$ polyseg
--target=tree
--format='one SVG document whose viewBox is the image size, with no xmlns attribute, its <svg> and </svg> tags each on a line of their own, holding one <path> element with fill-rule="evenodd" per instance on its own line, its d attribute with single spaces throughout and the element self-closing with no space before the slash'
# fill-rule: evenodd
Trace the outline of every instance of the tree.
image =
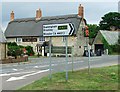
<svg viewBox="0 0 120 92">
<path fill-rule="evenodd" d="M 106 14 L 102 17 L 102 19 L 99 24 L 100 28 L 100 30 L 111 30 L 109 29 L 114 28 L 116 31 L 116 29 L 120 29 L 120 13 L 116 12 L 110 12 Z"/>
<path fill-rule="evenodd" d="M 95 37 L 97 34 L 99 30 L 99 27 L 95 24 L 88 24 L 87 27 L 88 25 L 89 34 L 89 38 L 95 38 Z"/>
</svg>

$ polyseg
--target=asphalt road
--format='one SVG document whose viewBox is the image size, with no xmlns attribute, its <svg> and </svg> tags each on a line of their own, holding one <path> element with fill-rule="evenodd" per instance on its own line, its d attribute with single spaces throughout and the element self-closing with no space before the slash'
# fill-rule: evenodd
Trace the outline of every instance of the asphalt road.
<svg viewBox="0 0 120 92">
<path fill-rule="evenodd" d="M 0 65 L 0 79 L 2 82 L 2 90 L 14 90 L 18 89 L 39 79 L 49 74 L 49 58 L 29 58 L 30 62 L 24 63 L 19 63 L 21 64 L 16 63 L 12 64 L 8 64 Z M 100 67 L 113 65 L 117 65 L 118 63 L 118 57 L 117 55 L 113 56 L 104 55 L 104 56 L 95 57 L 91 57 L 90 60 L 90 67 Z M 52 64 L 52 73 L 58 72 L 62 72 L 66 70 L 66 63 L 65 58 L 59 58 L 53 57 L 51 58 Z M 88 57 L 75 57 L 73 58 L 74 62 L 73 64 L 74 70 L 85 69 L 83 68 L 88 68 Z M 72 69 L 72 58 L 69 57 L 68 60 L 67 68 L 70 72 Z M 69 75 L 68 78 L 69 80 Z"/>
</svg>

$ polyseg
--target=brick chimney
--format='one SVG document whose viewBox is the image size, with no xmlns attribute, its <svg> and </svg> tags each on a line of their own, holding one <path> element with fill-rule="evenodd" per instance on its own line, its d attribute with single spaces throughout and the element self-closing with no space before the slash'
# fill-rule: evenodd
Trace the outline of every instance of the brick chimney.
<svg viewBox="0 0 120 92">
<path fill-rule="evenodd" d="M 36 11 L 36 20 L 39 20 L 42 16 L 42 12 L 40 8 L 37 10 Z"/>
<path fill-rule="evenodd" d="M 78 10 L 78 16 L 82 16 L 80 17 L 84 18 L 84 8 L 80 3 Z"/>
<path fill-rule="evenodd" d="M 14 12 L 12 11 L 10 15 L 10 21 L 13 21 L 14 19 Z"/>
</svg>

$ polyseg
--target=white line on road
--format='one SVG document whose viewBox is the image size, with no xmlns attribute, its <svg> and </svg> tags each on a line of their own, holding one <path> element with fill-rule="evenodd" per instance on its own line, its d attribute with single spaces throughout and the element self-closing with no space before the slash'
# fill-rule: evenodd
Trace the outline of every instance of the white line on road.
<svg viewBox="0 0 120 92">
<path fill-rule="evenodd" d="M 35 66 L 32 68 L 39 68 L 48 67 L 50 65 L 46 65 L 42 66 Z"/>
<path fill-rule="evenodd" d="M 18 70 L 14 68 L 12 70 L 16 71 Z"/>
<path fill-rule="evenodd" d="M 23 72 L 15 73 L 11 73 L 7 74 L 9 73 L 0 74 L 0 76 L 3 76 L 1 77 L 6 76 L 15 75 L 19 74 L 23 74 L 35 72 L 36 71 L 33 71 L 29 72 Z"/>
<path fill-rule="evenodd" d="M 49 69 L 45 70 L 39 71 L 38 72 L 30 74 L 25 75 L 18 77 L 12 77 L 5 81 L 8 81 L 6 82 L 12 81 L 24 79 L 29 76 L 30 76 L 41 73 L 49 71 Z"/>
</svg>

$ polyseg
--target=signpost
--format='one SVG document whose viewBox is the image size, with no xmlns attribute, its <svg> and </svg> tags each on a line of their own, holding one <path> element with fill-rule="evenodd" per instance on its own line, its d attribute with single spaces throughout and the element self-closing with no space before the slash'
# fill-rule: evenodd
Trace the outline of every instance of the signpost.
<svg viewBox="0 0 120 92">
<path fill-rule="evenodd" d="M 90 52 L 89 43 L 88 46 L 88 72 L 90 75 Z"/>
<path fill-rule="evenodd" d="M 50 68 L 49 66 L 50 74 L 50 81 L 52 79 L 52 75 L 51 68 L 51 38 L 50 36 L 49 45 L 49 54 L 50 66 L 49 64 Z"/>
<path fill-rule="evenodd" d="M 49 53 L 50 63 L 49 67 L 50 73 L 50 80 L 52 78 L 51 63 L 51 37 L 56 36 L 63 36 L 61 37 L 65 36 L 66 38 L 66 44 L 65 42 L 66 48 L 66 82 L 68 79 L 68 37 L 66 37 L 72 35 L 74 31 L 74 27 L 72 23 L 64 23 L 62 24 L 51 24 L 43 25 L 43 36 L 46 37 L 50 37 L 49 44 Z"/>
<path fill-rule="evenodd" d="M 68 37 L 66 37 L 66 42 L 65 40 L 66 44 L 65 42 L 66 48 L 66 83 L 68 80 L 68 49 L 67 51 L 68 47 Z"/>
<path fill-rule="evenodd" d="M 72 23 L 65 23 L 63 24 L 55 24 L 43 25 L 43 36 L 65 36 L 72 35 L 74 31 L 74 28 Z"/>
</svg>

